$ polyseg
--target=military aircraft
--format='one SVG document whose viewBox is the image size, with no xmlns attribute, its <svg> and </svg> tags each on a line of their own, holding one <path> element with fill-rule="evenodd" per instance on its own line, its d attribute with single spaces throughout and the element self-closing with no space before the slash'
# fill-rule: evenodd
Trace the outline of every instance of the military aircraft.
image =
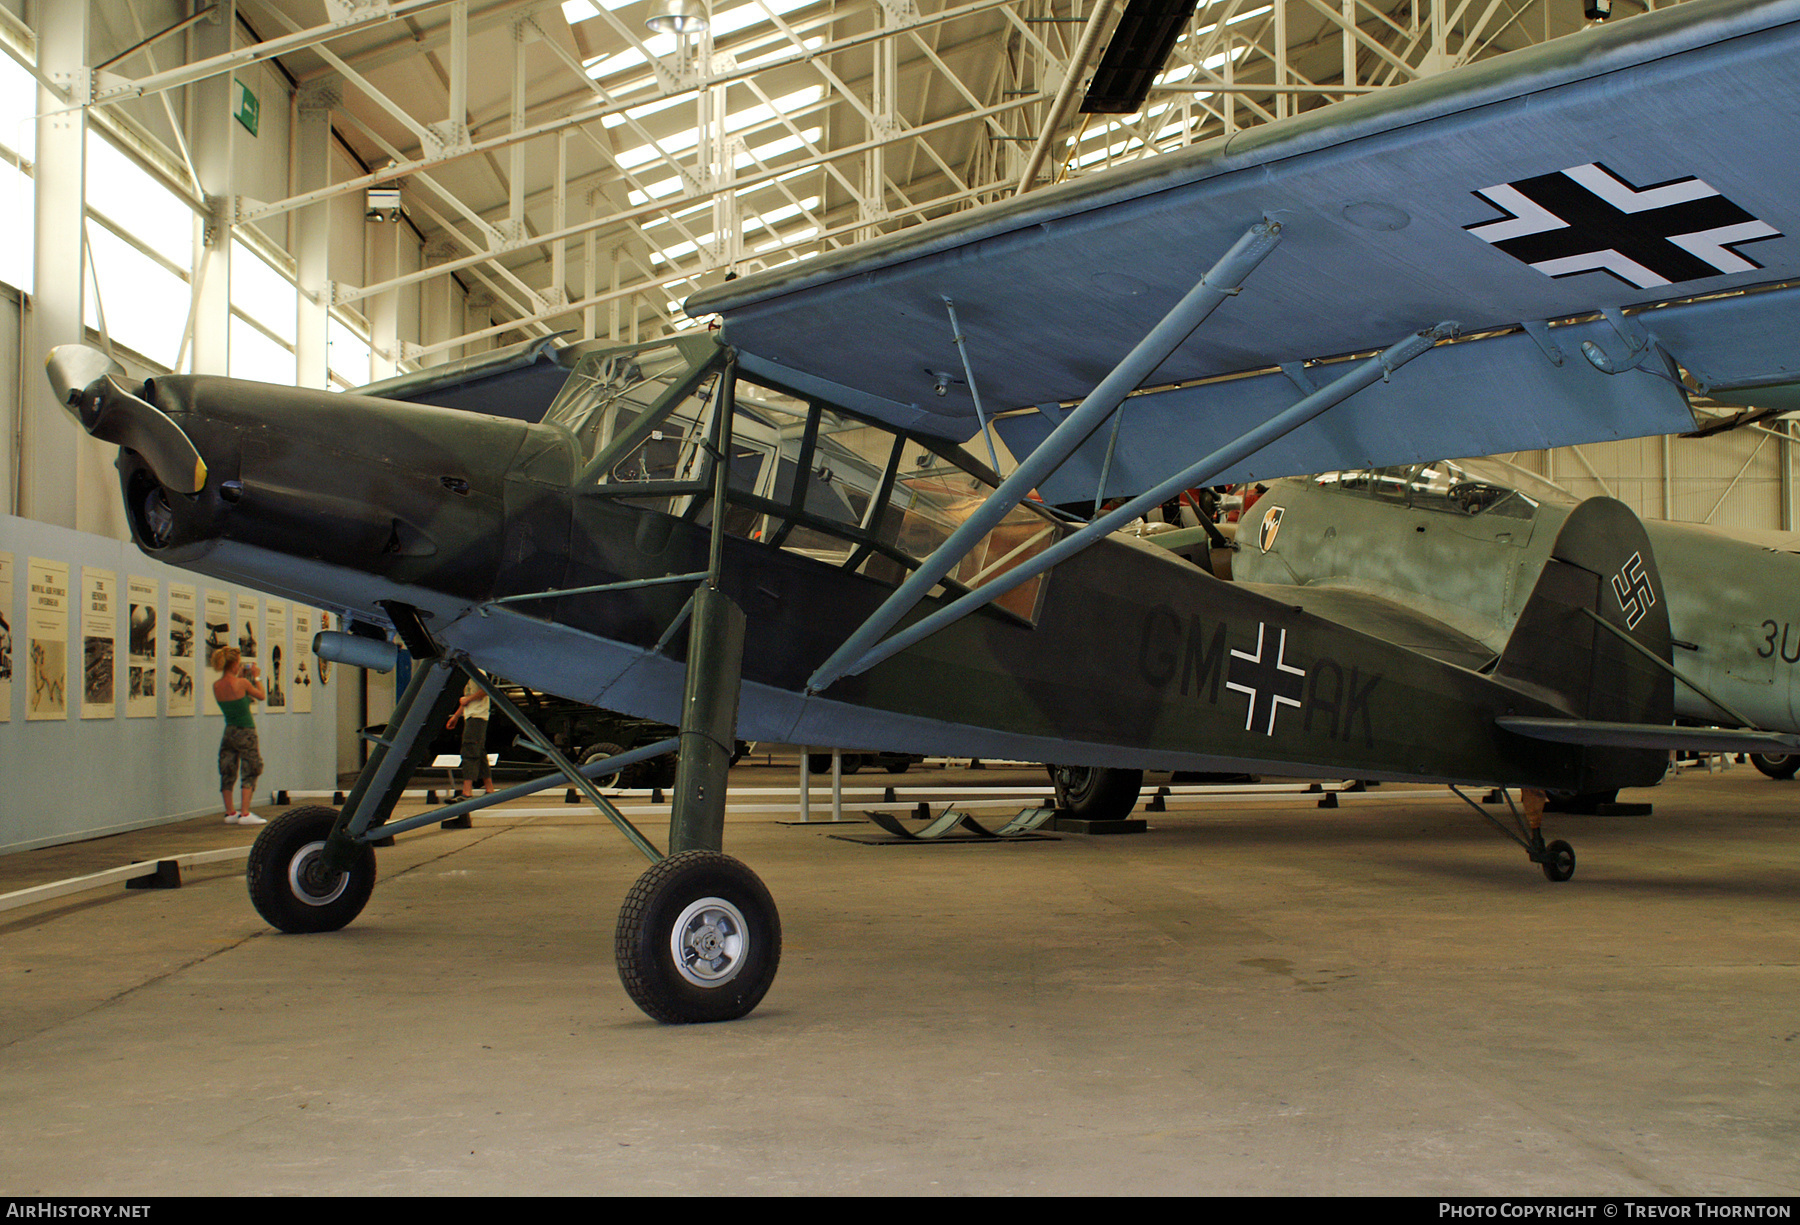
<svg viewBox="0 0 1800 1225">
<path fill-rule="evenodd" d="M 1492 460 L 1465 460 L 1333 473 L 1275 481 L 1239 530 L 1233 577 L 1256 585 L 1289 587 L 1286 596 L 1320 615 L 1478 670 L 1498 657 L 1577 500 L 1527 471 Z M 1738 532 L 1694 524 L 1646 520 L 1643 525 L 1664 585 L 1672 638 L 1675 716 L 1693 723 L 1800 732 L 1800 627 L 1791 619 L 1791 595 L 1800 579 L 1800 535 Z M 1758 767 L 1775 777 L 1792 777 L 1800 757 L 1756 755 Z M 1627 576 L 1620 581 L 1626 598 L 1658 598 Z"/>
<path fill-rule="evenodd" d="M 755 873 L 722 852 L 725 769 L 735 739 L 1069 762 L 1092 784 L 1071 800 L 1102 817 L 1129 803 L 1143 768 L 1280 772 L 1597 792 L 1660 777 L 1674 713 L 1667 600 L 1618 596 L 1663 589 L 1643 526 L 1613 503 L 1589 502 L 1571 513 L 1497 660 L 1482 673 L 1239 585 L 1113 532 L 1180 489 L 1216 482 L 1693 428 L 1682 378 L 1713 388 L 1794 382 L 1800 176 L 1783 123 L 1741 121 L 1742 98 L 1799 116 L 1800 1 L 1698 0 L 1537 48 L 710 288 L 686 304 L 721 327 L 629 349 L 543 347 L 422 373 L 363 397 L 172 374 L 133 387 L 93 351 L 68 345 L 50 355 L 50 381 L 85 430 L 118 446 L 121 484 L 136 543 L 158 559 L 341 612 L 348 631 L 322 637 L 320 654 L 344 663 L 379 663 L 390 626 L 421 663 L 342 811 L 303 808 L 269 824 L 252 850 L 246 877 L 258 911 L 283 931 L 335 930 L 355 918 L 374 887 L 374 841 L 460 810 L 391 820 L 397 794 L 465 682 L 493 671 L 534 688 L 679 726 L 680 763 L 666 854 L 612 811 L 588 780 L 677 747 L 674 739 L 577 768 L 546 741 L 538 746 L 653 862 L 623 902 L 615 943 L 622 981 L 647 1014 L 672 1023 L 744 1016 L 766 993 L 780 958 L 780 917 Z M 1515 836 L 1551 879 L 1568 879 L 1575 855 L 1523 817 Z M 1081 525 L 1045 505 L 1117 494 L 1125 504 Z M 1800 738 L 1739 730 L 1708 734 L 1765 751 L 1792 751 Z M 1004 481 L 982 460 L 991 428 L 1020 460 Z"/>
</svg>

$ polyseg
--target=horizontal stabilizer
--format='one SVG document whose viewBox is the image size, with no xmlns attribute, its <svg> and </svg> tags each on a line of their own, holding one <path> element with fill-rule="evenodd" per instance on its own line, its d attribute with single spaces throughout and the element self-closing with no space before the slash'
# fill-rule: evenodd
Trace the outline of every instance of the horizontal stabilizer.
<svg viewBox="0 0 1800 1225">
<path fill-rule="evenodd" d="M 1495 721 L 1502 729 L 1536 740 L 1599 747 L 1705 752 L 1791 754 L 1800 752 L 1800 734 L 1738 729 L 1728 729 L 1502 716 Z"/>
</svg>

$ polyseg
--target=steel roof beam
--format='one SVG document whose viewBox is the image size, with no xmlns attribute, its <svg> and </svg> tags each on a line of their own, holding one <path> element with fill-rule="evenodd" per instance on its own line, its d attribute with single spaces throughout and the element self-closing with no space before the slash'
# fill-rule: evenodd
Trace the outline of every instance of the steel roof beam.
<svg viewBox="0 0 1800 1225">
<path fill-rule="evenodd" d="M 929 24 L 960 19 L 1010 4 L 1014 0 L 974 0 L 967 4 L 923 17 L 915 24 L 897 29 L 890 28 L 852 36 L 816 49 L 800 51 L 779 60 L 717 74 L 701 74 L 691 83 L 655 95 L 615 101 L 594 110 L 551 120 L 470 143 L 465 147 L 419 158 L 277 202 L 250 205 L 242 210 L 239 220 L 257 221 L 317 202 L 347 194 L 469 155 L 493 151 L 524 141 L 588 123 L 656 101 L 683 96 L 709 86 L 728 84 L 897 35 Z M 451 0 L 430 0 L 434 3 L 447 3 Z"/>
</svg>

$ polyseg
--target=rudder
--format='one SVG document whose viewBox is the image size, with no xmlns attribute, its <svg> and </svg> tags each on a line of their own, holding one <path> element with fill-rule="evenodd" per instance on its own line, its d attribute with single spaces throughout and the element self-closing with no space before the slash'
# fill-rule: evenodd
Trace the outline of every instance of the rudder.
<svg viewBox="0 0 1800 1225">
<path fill-rule="evenodd" d="M 1599 722 L 1668 725 L 1674 716 L 1671 639 L 1664 588 L 1648 536 L 1634 511 L 1612 498 L 1593 498 L 1579 504 L 1566 520 L 1495 669 L 1495 678 L 1552 703 L 1576 719 Z M 1581 792 L 1655 784 L 1667 769 L 1667 754 L 1659 750 L 1584 747 Z"/>
</svg>

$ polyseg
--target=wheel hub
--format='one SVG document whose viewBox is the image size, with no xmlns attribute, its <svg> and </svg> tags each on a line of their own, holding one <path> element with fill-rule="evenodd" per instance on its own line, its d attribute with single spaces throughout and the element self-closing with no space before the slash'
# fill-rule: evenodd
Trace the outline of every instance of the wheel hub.
<svg viewBox="0 0 1800 1225">
<path fill-rule="evenodd" d="M 288 872 L 288 882 L 293 895 L 299 901 L 310 906 L 325 906 L 337 900 L 349 886 L 351 876 L 343 872 L 332 873 L 324 865 L 325 842 L 320 841 L 305 845 L 291 859 Z"/>
<path fill-rule="evenodd" d="M 728 900 L 709 896 L 690 904 L 677 919 L 671 934 L 671 950 L 677 970 L 689 982 L 702 987 L 718 987 L 732 980 L 743 967 L 750 944 L 748 926 L 741 911 Z"/>
</svg>

